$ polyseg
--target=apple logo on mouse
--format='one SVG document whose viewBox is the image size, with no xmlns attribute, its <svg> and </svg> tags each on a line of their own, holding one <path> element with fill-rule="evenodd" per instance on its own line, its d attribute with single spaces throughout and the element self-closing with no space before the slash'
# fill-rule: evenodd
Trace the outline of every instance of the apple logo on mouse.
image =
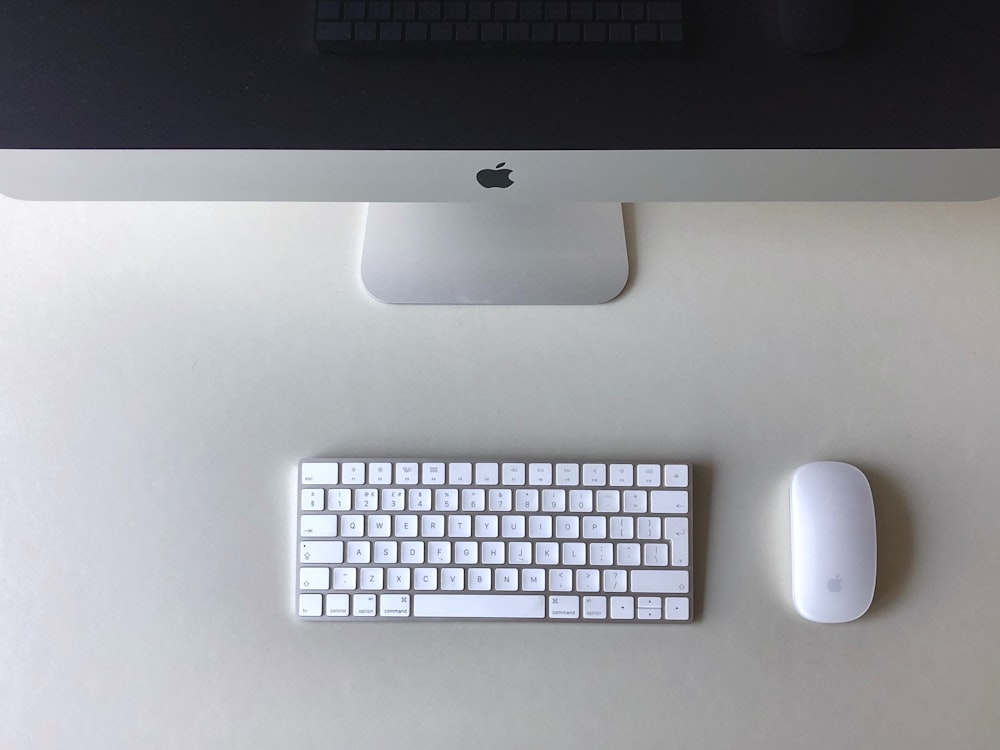
<svg viewBox="0 0 1000 750">
<path fill-rule="evenodd" d="M 513 170 L 505 168 L 505 162 L 500 162 L 494 169 L 482 169 L 477 173 L 476 178 L 479 184 L 485 188 L 509 188 L 514 182 L 509 178 Z"/>
<path fill-rule="evenodd" d="M 827 582 L 827 587 L 829 591 L 835 593 L 839 593 L 842 589 L 842 582 L 839 574 L 834 578 L 830 578 Z"/>
</svg>

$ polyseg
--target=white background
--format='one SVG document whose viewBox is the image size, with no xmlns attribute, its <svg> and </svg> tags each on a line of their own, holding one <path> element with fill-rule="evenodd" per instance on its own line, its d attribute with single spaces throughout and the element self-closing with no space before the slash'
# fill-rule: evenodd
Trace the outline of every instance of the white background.
<svg viewBox="0 0 1000 750">
<path fill-rule="evenodd" d="M 1000 601 L 996 580 L 1000 565 L 1000 201 L 964 204 L 669 204 L 626 207 L 634 277 L 623 296 L 608 305 L 582 308 L 389 307 L 369 299 L 358 283 L 362 206 L 345 204 L 26 203 L 0 197 L 0 746 L 14 748 L 389 748 L 678 747 L 697 748 L 993 748 L 1000 733 Z M 300 624 L 292 614 L 293 474 L 298 458 L 336 454 L 684 460 L 695 462 L 696 622 L 682 627 L 432 623 L 348 626 Z M 797 618 L 789 599 L 787 481 L 795 466 L 814 459 L 843 459 L 862 467 L 874 486 L 880 547 L 878 590 L 870 613 L 854 624 L 822 627 Z"/>
</svg>

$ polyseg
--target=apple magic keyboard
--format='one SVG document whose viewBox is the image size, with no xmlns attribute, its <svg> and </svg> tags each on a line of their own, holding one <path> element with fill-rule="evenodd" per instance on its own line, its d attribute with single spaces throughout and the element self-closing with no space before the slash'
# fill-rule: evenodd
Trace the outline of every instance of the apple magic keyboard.
<svg viewBox="0 0 1000 750">
<path fill-rule="evenodd" d="M 691 468 L 683 463 L 485 461 L 340 458 L 303 460 L 298 471 L 296 562 L 296 612 L 302 620 L 344 622 L 350 621 L 489 620 L 680 623 L 692 621 Z"/>
</svg>

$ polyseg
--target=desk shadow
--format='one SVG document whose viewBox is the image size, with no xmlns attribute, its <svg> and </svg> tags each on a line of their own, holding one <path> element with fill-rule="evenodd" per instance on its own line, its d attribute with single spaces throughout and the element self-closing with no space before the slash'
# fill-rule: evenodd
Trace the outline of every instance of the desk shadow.
<svg viewBox="0 0 1000 750">
<path fill-rule="evenodd" d="M 867 476 L 873 492 L 877 537 L 877 568 L 875 592 L 869 615 L 889 610 L 903 595 L 912 572 L 914 551 L 916 544 L 913 524 L 902 493 L 889 477 L 872 468 L 857 464 Z"/>
<path fill-rule="evenodd" d="M 708 547 L 708 535 L 712 497 L 713 472 L 710 466 L 693 464 L 693 488 L 692 497 L 693 553 L 691 562 L 693 569 L 693 620 L 698 621 L 702 618 L 704 595 L 709 564 Z"/>
</svg>

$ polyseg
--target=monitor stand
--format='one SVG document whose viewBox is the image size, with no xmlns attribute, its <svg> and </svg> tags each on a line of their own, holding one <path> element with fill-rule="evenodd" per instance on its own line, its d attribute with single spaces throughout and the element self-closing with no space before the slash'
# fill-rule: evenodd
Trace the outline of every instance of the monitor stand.
<svg viewBox="0 0 1000 750">
<path fill-rule="evenodd" d="M 362 282 L 372 296 L 386 303 L 463 304 L 594 304 L 608 301 L 622 292 L 629 275 L 621 204 L 615 203 L 497 204 L 473 203 L 370 203 L 361 266 Z"/>
</svg>

